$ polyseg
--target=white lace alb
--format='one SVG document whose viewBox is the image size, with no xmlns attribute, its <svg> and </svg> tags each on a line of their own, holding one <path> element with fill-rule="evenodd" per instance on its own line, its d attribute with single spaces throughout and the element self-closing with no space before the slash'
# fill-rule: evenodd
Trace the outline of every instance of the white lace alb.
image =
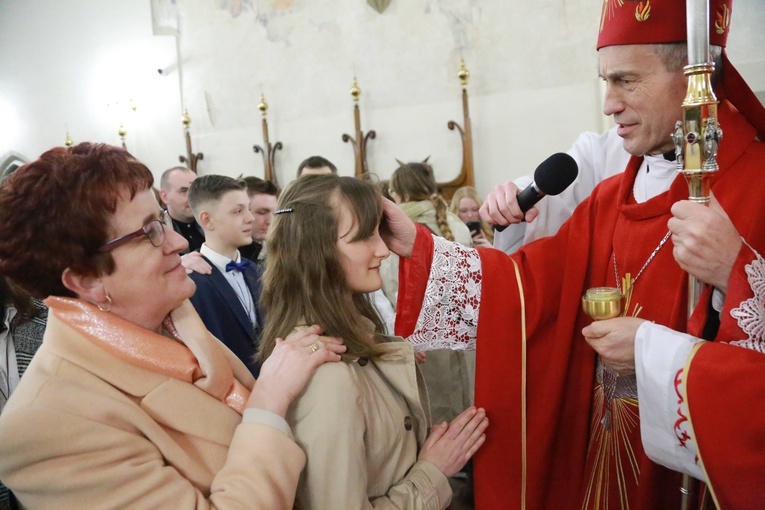
<svg viewBox="0 0 765 510">
<path fill-rule="evenodd" d="M 476 251 L 453 242 L 434 236 L 434 254 L 421 311 L 418 317 L 414 333 L 407 340 L 413 344 L 415 351 L 424 351 L 440 349 L 465 350 L 475 349 L 476 336 L 480 301 L 482 276 L 480 259 Z"/>
<path fill-rule="evenodd" d="M 743 340 L 731 341 L 730 344 L 765 353 L 765 259 L 755 251 L 756 259 L 745 266 L 748 281 L 754 296 L 746 300 L 730 312 L 731 316 L 736 319 L 739 326 L 749 338 Z"/>
</svg>

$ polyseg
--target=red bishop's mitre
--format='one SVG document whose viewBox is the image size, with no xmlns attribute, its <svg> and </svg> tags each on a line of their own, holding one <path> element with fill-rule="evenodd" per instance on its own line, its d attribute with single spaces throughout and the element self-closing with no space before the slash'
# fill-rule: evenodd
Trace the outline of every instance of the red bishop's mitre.
<svg viewBox="0 0 765 510">
<path fill-rule="evenodd" d="M 668 43 L 687 41 L 686 12 L 686 0 L 603 0 L 597 48 L 615 45 Z M 710 23 L 709 40 L 710 44 L 725 47 L 729 31 L 732 0 L 710 0 Z"/>
<path fill-rule="evenodd" d="M 686 0 L 603 0 L 601 20 L 597 44 L 597 49 L 609 46 L 641 44 L 683 43 L 687 41 L 686 8 Z M 765 109 L 738 72 L 730 62 L 724 49 L 722 55 L 723 76 L 721 82 L 714 88 L 718 96 L 728 100 L 744 115 L 752 126 L 757 130 L 759 139 L 765 142 Z M 709 44 L 725 48 L 729 33 L 733 0 L 709 0 L 710 10 Z"/>
</svg>

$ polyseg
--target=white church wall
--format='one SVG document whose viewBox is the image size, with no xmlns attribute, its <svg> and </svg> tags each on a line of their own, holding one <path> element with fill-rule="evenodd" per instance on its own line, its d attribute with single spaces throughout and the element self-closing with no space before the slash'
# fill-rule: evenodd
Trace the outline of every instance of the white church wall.
<svg viewBox="0 0 765 510">
<path fill-rule="evenodd" d="M 355 74 L 362 92 L 360 100 L 362 130 L 376 130 L 377 137 L 367 143 L 369 169 L 385 179 L 396 167 L 395 159 L 416 160 L 429 156 L 439 180 L 446 181 L 458 175 L 463 153 L 458 133 L 447 128 L 449 119 L 463 124 L 460 84 L 456 74 L 462 57 L 471 73 L 469 88 L 477 188 L 484 194 L 496 183 L 530 171 L 551 152 L 565 150 L 581 129 L 600 130 L 594 43 L 600 8 L 593 2 L 542 1 L 537 3 L 441 1 L 393 2 L 381 15 L 361 1 L 297 0 L 277 2 L 240 2 L 241 11 L 234 10 L 233 3 L 185 2 L 178 3 L 184 69 L 183 86 L 185 100 L 205 149 L 205 169 L 232 175 L 249 171 L 262 176 L 261 158 L 251 153 L 251 144 L 261 142 L 258 105 L 261 92 L 265 93 L 272 141 L 283 141 L 285 150 L 277 152 L 277 176 L 281 184 L 293 179 L 296 167 L 304 157 L 319 153 L 336 163 L 343 174 L 352 175 L 355 157 L 351 145 L 341 142 L 343 132 L 355 136 L 350 88 Z"/>
<path fill-rule="evenodd" d="M 393 0 L 382 15 L 361 0 L 111 0 L 107 2 L 35 0 L 0 0 L 0 155 L 12 150 L 32 159 L 51 146 L 63 144 L 67 126 L 72 139 L 119 143 L 117 131 L 121 119 L 126 124 L 128 148 L 158 175 L 186 153 L 180 119 L 182 102 L 190 110 L 193 151 L 205 153 L 199 173 L 264 175 L 261 156 L 252 152 L 252 144 L 263 144 L 258 106 L 261 91 L 267 99 L 271 142 L 281 141 L 285 148 L 276 154 L 277 177 L 282 185 L 292 180 L 300 160 L 318 153 L 337 163 L 342 174 L 353 174 L 354 150 L 340 139 L 343 133 L 354 134 L 350 88 L 354 75 L 359 79 L 362 129 L 378 132 L 367 146 L 370 169 L 385 179 L 396 166 L 395 159 L 416 160 L 429 156 L 440 181 L 452 179 L 460 168 L 462 153 L 459 135 L 445 126 L 450 119 L 463 124 L 459 80 L 455 77 L 462 57 L 471 73 L 469 85 L 477 189 L 485 195 L 494 184 L 532 171 L 550 153 L 566 149 L 580 131 L 604 129 L 594 47 L 602 2 L 591 0 L 541 0 L 534 2 L 495 0 Z M 762 0 L 735 3 L 728 51 L 733 61 L 759 92 L 765 91 L 765 11 Z M 176 24 L 181 58 L 182 87 L 173 35 Z M 135 112 L 106 104 L 126 103 L 134 98 Z"/>
<path fill-rule="evenodd" d="M 155 170 L 174 163 L 183 145 L 180 127 L 180 111 L 177 82 L 162 80 L 156 69 L 175 59 L 175 43 L 172 37 L 157 37 L 152 34 L 150 3 L 145 1 L 113 0 L 106 2 L 89 2 L 84 0 L 50 1 L 1 0 L 0 5 L 0 154 L 11 149 L 32 160 L 52 146 L 64 144 L 67 127 L 73 142 L 92 141 L 119 144 L 118 128 L 122 120 L 128 132 L 126 139 L 128 149 Z M 137 108 L 134 113 L 129 106 L 131 97 Z"/>
</svg>

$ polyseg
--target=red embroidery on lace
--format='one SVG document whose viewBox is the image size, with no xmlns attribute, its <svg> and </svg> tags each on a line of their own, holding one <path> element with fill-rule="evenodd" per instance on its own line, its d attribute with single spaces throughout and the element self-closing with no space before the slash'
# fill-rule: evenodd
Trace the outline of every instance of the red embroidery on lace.
<svg viewBox="0 0 765 510">
<path fill-rule="evenodd" d="M 438 237 L 434 237 L 434 254 L 422 308 L 414 332 L 408 339 L 413 344 L 416 351 L 443 349 L 463 350 L 475 348 L 476 335 L 481 292 L 482 276 L 480 258 L 476 251 Z"/>
</svg>

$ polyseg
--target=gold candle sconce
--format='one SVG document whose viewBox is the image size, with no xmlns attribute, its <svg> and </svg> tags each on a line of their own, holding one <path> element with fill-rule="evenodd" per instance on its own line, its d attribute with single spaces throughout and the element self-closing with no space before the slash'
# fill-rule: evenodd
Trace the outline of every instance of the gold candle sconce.
<svg viewBox="0 0 765 510">
<path fill-rule="evenodd" d="M 365 135 L 361 128 L 359 104 L 358 104 L 361 91 L 355 76 L 354 77 L 350 93 L 353 99 L 354 105 L 353 112 L 354 110 L 355 138 L 347 134 L 342 135 L 343 142 L 352 144 L 355 157 L 355 176 L 359 176 L 368 172 L 367 153 L 367 144 L 370 139 L 376 139 L 376 130 L 369 130 Z"/>
<path fill-rule="evenodd" d="M 184 164 L 195 173 L 198 173 L 197 170 L 198 161 L 203 160 L 204 154 L 200 152 L 195 154 L 192 149 L 192 144 L 190 134 L 190 129 L 191 119 L 186 108 L 185 110 L 184 108 L 181 120 L 183 126 L 185 142 L 186 142 L 186 156 L 182 155 L 179 156 L 179 161 Z"/>
<path fill-rule="evenodd" d="M 462 91 L 463 123 L 462 125 L 452 120 L 448 121 L 447 126 L 450 130 L 457 130 L 460 136 L 462 143 L 463 161 L 458 176 L 447 182 L 438 183 L 443 190 L 442 195 L 446 201 L 450 200 L 457 189 L 466 186 L 474 186 L 474 174 L 472 128 L 469 110 L 468 93 L 467 89 L 470 72 L 466 67 L 464 60 L 461 60 L 457 76 L 460 82 Z"/>
<path fill-rule="evenodd" d="M 262 146 L 255 144 L 252 148 L 255 153 L 261 153 L 264 161 L 264 176 L 265 180 L 270 181 L 278 187 L 279 185 L 275 173 L 275 152 L 283 148 L 283 144 L 279 141 L 272 145 L 269 138 L 269 131 L 267 119 L 267 115 L 268 105 L 265 100 L 264 96 L 261 92 L 260 100 L 258 107 L 262 116 L 262 128 L 264 144 Z"/>
</svg>

